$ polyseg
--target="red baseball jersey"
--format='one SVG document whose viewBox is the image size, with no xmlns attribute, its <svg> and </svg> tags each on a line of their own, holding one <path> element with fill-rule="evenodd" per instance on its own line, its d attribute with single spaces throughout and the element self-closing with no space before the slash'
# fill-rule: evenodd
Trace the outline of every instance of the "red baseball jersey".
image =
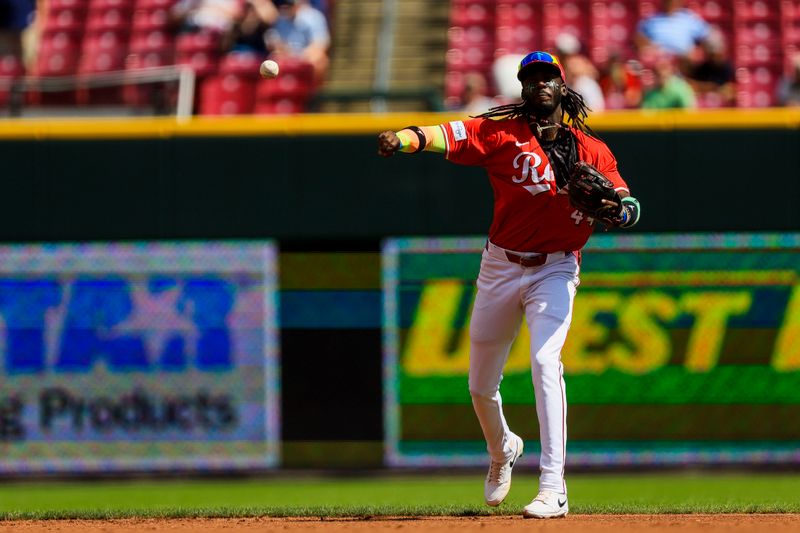
<svg viewBox="0 0 800 533">
<path fill-rule="evenodd" d="M 490 242 L 513 251 L 550 253 L 560 251 L 578 251 L 585 245 L 594 228 L 594 221 L 571 206 L 566 191 L 557 187 L 555 176 L 547 156 L 524 118 L 497 120 L 477 118 L 465 121 L 454 121 L 440 125 L 446 137 L 446 157 L 455 163 L 483 167 L 487 170 L 494 193 L 494 211 L 489 236 Z M 605 143 L 573 128 L 580 159 L 592 164 L 613 182 L 617 190 L 629 191 L 618 171 L 616 160 Z"/>
</svg>

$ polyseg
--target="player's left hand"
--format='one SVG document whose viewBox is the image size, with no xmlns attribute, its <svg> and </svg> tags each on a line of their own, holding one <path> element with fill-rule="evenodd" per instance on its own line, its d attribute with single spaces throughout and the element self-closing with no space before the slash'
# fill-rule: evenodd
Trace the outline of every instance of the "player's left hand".
<svg viewBox="0 0 800 533">
<path fill-rule="evenodd" d="M 378 154 L 385 157 L 391 156 L 401 148 L 401 142 L 394 131 L 388 130 L 378 134 Z"/>
<path fill-rule="evenodd" d="M 612 182 L 597 169 L 589 163 L 578 161 L 572 171 L 570 178 L 568 191 L 571 204 L 584 214 L 604 223 L 608 226 L 617 226 L 621 221 L 621 199 Z"/>
</svg>

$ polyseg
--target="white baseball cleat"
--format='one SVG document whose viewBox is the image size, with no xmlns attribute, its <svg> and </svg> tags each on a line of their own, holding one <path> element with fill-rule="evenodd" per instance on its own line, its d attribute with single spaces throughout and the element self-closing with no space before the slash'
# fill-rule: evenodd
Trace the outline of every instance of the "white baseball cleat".
<svg viewBox="0 0 800 533">
<path fill-rule="evenodd" d="M 569 508 L 566 494 L 542 490 L 532 502 L 523 508 L 523 516 L 526 518 L 550 518 L 563 517 L 568 514 Z"/>
<path fill-rule="evenodd" d="M 501 504 L 509 492 L 511 484 L 511 475 L 513 467 L 518 458 L 522 456 L 524 445 L 521 438 L 512 434 L 511 441 L 515 451 L 511 458 L 507 461 L 501 462 L 492 461 L 485 482 L 484 493 L 486 503 L 490 506 L 497 506 Z"/>
</svg>

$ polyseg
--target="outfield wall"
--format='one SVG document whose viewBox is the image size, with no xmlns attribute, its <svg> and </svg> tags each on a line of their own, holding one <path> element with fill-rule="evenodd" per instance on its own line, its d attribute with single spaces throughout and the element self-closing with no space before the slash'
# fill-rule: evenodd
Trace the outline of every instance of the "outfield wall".
<svg viewBox="0 0 800 533">
<path fill-rule="evenodd" d="M 280 465 L 292 467 L 361 467 L 383 465 L 384 416 L 381 239 L 394 236 L 467 237 L 480 240 L 491 216 L 490 189 L 480 170 L 454 166 L 433 153 L 384 159 L 375 154 L 375 133 L 384 129 L 463 118 L 450 115 L 387 115 L 197 120 L 182 124 L 166 119 L 111 121 L 11 121 L 0 124 L 0 147 L 8 200 L 0 216 L 0 242 L 20 242 L 277 239 L 280 356 Z M 800 228 L 798 131 L 800 111 L 766 110 L 757 112 L 667 113 L 658 114 L 622 113 L 596 117 L 593 123 L 619 157 L 620 168 L 643 203 L 644 221 L 632 234 L 710 231 L 793 232 Z M 793 321 L 788 304 L 792 282 L 782 279 L 783 287 L 749 294 L 759 303 L 751 319 L 766 305 L 772 311 L 768 333 L 757 322 L 723 340 L 736 346 L 742 338 L 775 342 L 781 320 Z M 674 335 L 678 347 L 687 344 L 688 317 Z M 765 352 L 742 355 L 745 367 L 752 358 L 763 363 L 771 356 Z M 789 402 L 776 413 L 795 420 L 798 410 Z M 800 441 L 800 436 L 787 433 L 781 442 Z M 713 261 L 702 268 L 714 271 Z M 765 258 L 749 256 L 755 264 Z M 463 425 L 469 440 L 475 436 Z"/>
<path fill-rule="evenodd" d="M 326 116 L 285 119 L 197 120 L 184 125 L 162 120 L 71 122 L 14 121 L 0 125 L 0 150 L 6 194 L 12 197 L 0 214 L 0 242 L 83 240 L 274 238 L 282 240 L 376 240 L 394 235 L 478 235 L 485 232 L 491 216 L 490 186 L 481 169 L 453 165 L 437 154 L 383 158 L 376 156 L 376 133 L 386 128 L 399 128 L 411 122 L 432 124 L 464 116 L 438 115 Z M 617 114 L 596 118 L 595 126 L 617 155 L 622 172 L 643 204 L 643 219 L 636 231 L 792 231 L 800 226 L 800 179 L 800 114 L 790 110 L 772 110 L 756 113 L 678 114 Z M 768 204 L 753 201 L 762 188 L 768 192 Z"/>
</svg>

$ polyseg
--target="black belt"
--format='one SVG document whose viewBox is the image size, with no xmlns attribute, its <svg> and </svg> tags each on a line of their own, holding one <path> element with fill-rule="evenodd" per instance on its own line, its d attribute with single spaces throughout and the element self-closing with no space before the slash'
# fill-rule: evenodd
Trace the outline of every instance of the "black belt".
<svg viewBox="0 0 800 533">
<path fill-rule="evenodd" d="M 536 256 L 525 256 L 512 253 L 508 251 L 505 251 L 506 258 L 511 262 L 515 263 L 527 268 L 541 266 L 547 262 L 548 254 L 544 253 Z M 565 256 L 572 252 L 555 252 L 558 253 L 563 253 Z"/>
<path fill-rule="evenodd" d="M 508 261 L 519 265 L 526 268 L 542 266 L 546 263 L 549 254 L 543 253 L 534 256 L 517 254 L 504 250 L 505 255 Z M 553 252 L 556 253 L 563 253 L 565 257 L 573 252 L 568 251 L 563 252 Z M 488 241 L 485 246 L 488 251 Z"/>
</svg>

